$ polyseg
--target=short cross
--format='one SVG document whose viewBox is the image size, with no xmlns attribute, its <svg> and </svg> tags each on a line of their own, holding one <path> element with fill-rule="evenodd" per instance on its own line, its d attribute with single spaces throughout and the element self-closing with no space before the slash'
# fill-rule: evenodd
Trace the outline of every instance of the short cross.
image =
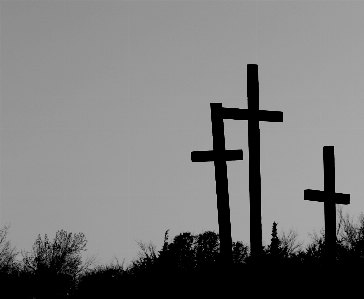
<svg viewBox="0 0 364 299">
<path fill-rule="evenodd" d="M 263 250 L 262 241 L 261 206 L 261 186 L 260 163 L 260 136 L 259 121 L 278 122 L 283 122 L 283 112 L 279 111 L 275 111 L 259 110 L 259 92 L 258 69 L 258 65 L 254 64 L 247 64 L 247 87 L 248 109 L 230 108 L 222 108 L 222 115 L 223 119 L 248 120 L 248 136 L 249 158 L 249 182 L 250 204 L 250 232 L 251 254 L 252 258 L 256 261 L 259 261 Z"/>
<path fill-rule="evenodd" d="M 335 169 L 334 146 L 323 146 L 324 180 L 324 191 L 307 189 L 304 190 L 304 200 L 324 202 L 325 231 L 325 242 L 326 260 L 327 266 L 332 265 L 335 261 L 336 249 L 335 251 L 336 243 L 336 208 L 335 204 L 350 204 L 350 194 L 335 193 Z"/>
<path fill-rule="evenodd" d="M 215 176 L 217 201 L 218 217 L 219 229 L 221 265 L 229 267 L 232 265 L 232 245 L 231 230 L 230 215 L 229 200 L 228 187 L 227 168 L 226 161 L 243 160 L 243 150 L 225 150 L 224 124 L 221 115 L 222 103 L 210 103 L 213 141 L 213 150 L 205 151 L 195 151 L 191 152 L 191 158 L 192 162 L 204 162 L 213 161 L 215 166 Z"/>
</svg>

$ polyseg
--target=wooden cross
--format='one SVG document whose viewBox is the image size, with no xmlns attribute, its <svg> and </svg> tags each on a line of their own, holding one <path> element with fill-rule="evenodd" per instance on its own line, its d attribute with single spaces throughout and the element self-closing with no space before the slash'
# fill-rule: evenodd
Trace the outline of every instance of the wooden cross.
<svg viewBox="0 0 364 299">
<path fill-rule="evenodd" d="M 251 254 L 252 259 L 257 262 L 260 260 L 263 248 L 262 243 L 261 205 L 261 186 L 260 163 L 260 136 L 259 121 L 278 122 L 283 122 L 283 112 L 279 111 L 275 111 L 259 110 L 259 92 L 258 69 L 258 65 L 254 64 L 247 64 L 247 93 L 248 109 L 230 108 L 222 108 L 222 119 L 248 120 L 248 136 L 249 158 L 249 182 L 250 204 L 250 232 Z"/>
<path fill-rule="evenodd" d="M 213 141 L 213 150 L 203 151 L 195 151 L 191 152 L 191 158 L 192 162 L 204 162 L 213 161 L 215 166 L 215 175 L 217 200 L 218 218 L 219 228 L 220 248 L 221 266 L 226 267 L 230 267 L 232 264 L 232 245 L 231 230 L 230 215 L 229 200 L 228 187 L 227 168 L 226 161 L 243 160 L 243 150 L 225 150 L 224 124 L 221 116 L 222 104 L 220 103 L 210 103 Z"/>
<path fill-rule="evenodd" d="M 335 169 L 334 146 L 324 146 L 323 149 L 324 182 L 324 191 L 307 189 L 304 190 L 304 200 L 324 202 L 325 231 L 325 240 L 326 262 L 327 266 L 331 266 L 335 261 L 336 249 L 335 251 L 336 243 L 336 208 L 335 204 L 350 204 L 350 194 L 335 193 Z"/>
</svg>

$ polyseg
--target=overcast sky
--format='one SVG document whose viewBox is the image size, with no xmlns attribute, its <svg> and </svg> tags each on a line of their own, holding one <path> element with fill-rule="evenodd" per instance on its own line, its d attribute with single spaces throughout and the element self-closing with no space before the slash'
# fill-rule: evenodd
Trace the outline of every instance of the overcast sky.
<svg viewBox="0 0 364 299">
<path fill-rule="evenodd" d="M 8 237 L 16 249 L 30 251 L 38 235 L 53 240 L 57 230 L 85 234 L 88 241 L 86 255 L 98 254 L 98 261 L 108 265 L 114 256 L 129 263 L 140 249 L 136 241 L 153 242 L 161 250 L 165 231 L 170 228 L 170 240 L 179 233 L 189 231 L 196 234 L 209 230 L 218 232 L 214 166 L 212 162 L 191 163 L 191 151 L 212 150 L 210 102 L 222 103 L 223 107 L 247 108 L 247 64 L 258 64 L 260 96 L 260 109 L 283 111 L 284 123 L 260 123 L 261 137 L 262 215 L 263 244 L 269 244 L 273 220 L 278 222 L 278 231 L 297 230 L 300 241 L 310 241 L 309 234 L 324 227 L 324 204 L 304 201 L 304 189 L 323 189 L 323 146 L 335 146 L 336 192 L 350 193 L 350 205 L 343 208 L 356 218 L 364 209 L 364 161 L 363 152 L 364 72 L 363 1 L 79 1 L 14 1 L 0 2 L 1 114 L 1 164 L 1 227 L 11 223 Z M 228 168 L 232 238 L 249 244 L 249 197 L 247 121 L 225 120 L 226 149 L 243 149 L 244 161 L 227 162 Z"/>
</svg>

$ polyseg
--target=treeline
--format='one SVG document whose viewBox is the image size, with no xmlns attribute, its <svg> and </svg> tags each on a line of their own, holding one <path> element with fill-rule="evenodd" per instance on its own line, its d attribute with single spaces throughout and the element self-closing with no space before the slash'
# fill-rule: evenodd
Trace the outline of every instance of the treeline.
<svg viewBox="0 0 364 299">
<path fill-rule="evenodd" d="M 337 229 L 336 262 L 330 274 L 325 270 L 324 263 L 324 231 L 311 234 L 311 242 L 305 248 L 297 240 L 298 234 L 291 229 L 288 234 L 277 232 L 277 223 L 273 222 L 271 242 L 262 248 L 263 256 L 258 266 L 250 261 L 250 250 L 248 245 L 239 241 L 232 243 L 233 267 L 229 273 L 223 273 L 218 266 L 219 256 L 219 237 L 217 233 L 209 231 L 196 235 L 186 232 L 179 234 L 169 241 L 168 229 L 165 233 L 163 246 L 158 252 L 152 243 L 146 244 L 138 243 L 141 250 L 129 266 L 124 268 L 124 264 L 97 265 L 93 270 L 89 267 L 95 264 L 95 256 L 82 262 L 81 254 L 87 243 L 85 236 L 81 233 L 73 235 L 62 230 L 57 232 L 53 242 L 49 241 L 46 234 L 44 240 L 39 235 L 34 244 L 31 252 L 21 252 L 22 260 L 16 261 L 17 252 L 6 239 L 8 225 L 0 231 L 0 260 L 1 298 L 111 298 L 155 296 L 166 298 L 175 296 L 202 297 L 216 296 L 218 292 L 224 292 L 225 296 L 254 293 L 258 296 L 263 295 L 290 297 L 298 295 L 325 296 L 327 290 L 332 288 L 337 293 L 344 289 L 346 296 L 358 286 L 363 277 L 361 271 L 364 260 L 364 214 L 360 215 L 357 223 L 342 213 L 342 207 L 337 208 Z"/>
</svg>

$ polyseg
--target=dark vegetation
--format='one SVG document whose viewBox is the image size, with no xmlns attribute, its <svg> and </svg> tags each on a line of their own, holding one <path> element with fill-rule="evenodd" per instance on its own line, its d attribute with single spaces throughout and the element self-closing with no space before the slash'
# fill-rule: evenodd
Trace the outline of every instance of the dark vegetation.
<svg viewBox="0 0 364 299">
<path fill-rule="evenodd" d="M 15 248 L 11 249 L 10 242 L 5 240 L 9 225 L 0 231 L 0 262 L 1 298 L 120 298 L 132 296 L 137 298 L 146 296 L 159 298 L 176 297 L 196 298 L 214 296 L 223 293 L 225 298 L 253 293 L 259 297 L 264 295 L 284 297 L 301 296 L 319 297 L 327 292 L 327 287 L 337 295 L 341 292 L 347 296 L 354 292 L 361 284 L 364 259 L 364 214 L 360 215 L 357 225 L 347 214 L 344 218 L 340 206 L 337 211 L 337 234 L 336 263 L 329 272 L 324 266 L 324 230 L 311 235 L 311 243 L 304 248 L 297 240 L 297 233 L 291 230 L 288 234 L 282 233 L 278 236 L 277 223 L 273 222 L 271 243 L 263 248 L 263 255 L 260 265 L 251 265 L 249 246 L 239 241 L 233 243 L 233 267 L 229 273 L 219 272 L 219 237 L 215 232 L 207 231 L 198 235 L 193 235 L 189 232 L 179 234 L 169 243 L 168 229 L 165 233 L 163 247 L 158 252 L 152 243 L 147 244 L 139 243 L 141 251 L 128 267 L 124 268 L 124 262 L 90 269 L 96 259 L 92 258 L 82 263 L 80 252 L 85 248 L 87 241 L 82 233 L 73 235 L 62 230 L 57 232 L 53 242 L 49 241 L 46 234 L 43 241 L 39 234 L 30 253 L 21 252 L 23 260 L 17 262 Z"/>
</svg>

